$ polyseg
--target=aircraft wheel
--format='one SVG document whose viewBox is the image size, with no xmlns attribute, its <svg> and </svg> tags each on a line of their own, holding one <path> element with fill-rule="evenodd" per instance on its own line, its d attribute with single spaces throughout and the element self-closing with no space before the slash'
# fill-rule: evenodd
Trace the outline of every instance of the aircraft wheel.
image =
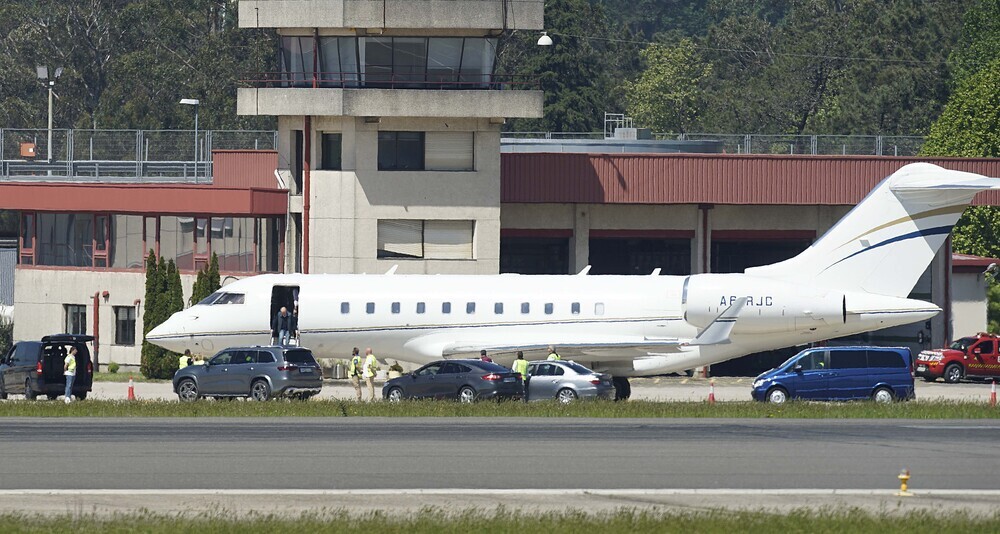
<svg viewBox="0 0 1000 534">
<path fill-rule="evenodd" d="M 624 400 L 628 400 L 631 395 L 631 388 L 627 377 L 613 377 L 612 379 L 615 390 L 615 401 Z"/>
</svg>

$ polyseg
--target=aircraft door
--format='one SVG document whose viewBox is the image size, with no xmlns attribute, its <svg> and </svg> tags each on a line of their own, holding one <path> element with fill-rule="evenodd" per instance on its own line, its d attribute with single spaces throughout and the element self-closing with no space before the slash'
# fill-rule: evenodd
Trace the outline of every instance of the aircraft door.
<svg viewBox="0 0 1000 534">
<path fill-rule="evenodd" d="M 277 285 L 272 288 L 270 311 L 268 319 L 269 328 L 273 329 L 271 334 L 277 336 L 277 332 L 273 331 L 275 319 L 283 307 L 287 309 L 289 315 L 293 316 L 295 321 L 298 322 L 299 286 L 281 286 Z"/>
</svg>

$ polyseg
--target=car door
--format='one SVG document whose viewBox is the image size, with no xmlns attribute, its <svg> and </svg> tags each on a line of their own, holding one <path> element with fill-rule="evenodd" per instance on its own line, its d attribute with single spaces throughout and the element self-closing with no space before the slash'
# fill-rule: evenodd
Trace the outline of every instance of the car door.
<svg viewBox="0 0 1000 534">
<path fill-rule="evenodd" d="M 987 376 L 996 374 L 996 370 L 992 367 L 996 364 L 995 344 L 992 339 L 987 338 L 980 341 L 968 349 L 971 357 L 967 366 L 966 373 L 971 376 Z"/>
<path fill-rule="evenodd" d="M 446 362 L 441 368 L 435 378 L 435 382 L 432 391 L 434 398 L 456 398 L 460 387 L 468 382 L 469 374 L 473 372 L 472 368 L 466 365 L 454 362 Z"/>
<path fill-rule="evenodd" d="M 200 380 L 199 386 L 200 392 L 204 395 L 220 394 L 224 393 L 225 383 L 229 379 L 230 365 L 232 354 L 229 350 L 217 355 L 208 361 Z"/>
<path fill-rule="evenodd" d="M 438 373 L 444 362 L 435 362 L 427 365 L 419 369 L 412 374 L 409 383 L 404 382 L 404 395 L 408 397 L 420 398 L 432 396 L 436 386 Z"/>
<path fill-rule="evenodd" d="M 555 397 L 557 382 L 561 377 L 556 375 L 558 366 L 552 363 L 540 363 L 537 368 L 537 373 L 531 375 L 529 398 L 535 400 L 550 399 Z"/>
<path fill-rule="evenodd" d="M 832 373 L 828 367 L 827 356 L 829 351 L 823 350 L 816 350 L 803 355 L 792 365 L 792 372 L 795 378 L 790 382 L 789 394 L 795 398 L 810 399 L 818 399 L 825 398 L 828 394 L 829 380 Z"/>
<path fill-rule="evenodd" d="M 869 398 L 872 389 L 867 360 L 867 351 L 863 349 L 830 350 L 829 360 L 830 366 L 829 387 L 829 399 L 848 399 Z"/>
<path fill-rule="evenodd" d="M 222 392 L 230 394 L 249 394 L 250 388 L 250 381 L 253 373 L 256 360 L 256 350 L 237 350 L 232 352 L 228 371 L 224 380 Z"/>
<path fill-rule="evenodd" d="M 12 362 L 16 347 L 14 344 L 0 360 L 0 391 L 7 393 L 13 392 L 10 388 L 14 383 L 10 376 L 13 374 Z"/>
</svg>

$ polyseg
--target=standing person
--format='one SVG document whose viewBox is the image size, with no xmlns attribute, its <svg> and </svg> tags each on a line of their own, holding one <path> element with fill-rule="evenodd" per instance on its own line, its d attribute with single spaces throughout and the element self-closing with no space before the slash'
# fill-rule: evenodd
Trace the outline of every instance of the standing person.
<svg viewBox="0 0 1000 534">
<path fill-rule="evenodd" d="M 188 366 L 193 364 L 193 360 L 190 349 L 186 349 L 184 353 L 179 357 L 179 361 L 178 370 L 182 369 Z"/>
<path fill-rule="evenodd" d="M 72 402 L 72 390 L 75 379 L 77 365 L 76 358 L 77 350 L 75 346 L 70 348 L 69 352 L 64 360 L 65 389 L 64 394 L 64 402 L 68 404 Z"/>
<path fill-rule="evenodd" d="M 493 361 L 487 354 L 487 350 L 481 350 L 480 355 L 480 357 L 481 361 L 488 362 L 492 363 Z"/>
<path fill-rule="evenodd" d="M 528 392 L 528 383 L 529 379 L 527 371 L 528 367 L 528 362 L 524 359 L 522 351 L 517 351 L 517 359 L 513 362 L 512 370 L 520 374 L 523 382 L 524 390 L 524 398 L 527 402 Z"/>
<path fill-rule="evenodd" d="M 348 366 L 348 375 L 355 390 L 358 402 L 362 400 L 361 378 L 362 372 L 363 362 L 357 347 L 354 347 L 351 359 Z"/>
<path fill-rule="evenodd" d="M 379 369 L 376 357 L 375 357 L 371 348 L 366 348 L 366 357 L 363 366 L 362 376 L 367 384 L 370 396 L 370 401 L 375 401 L 374 379 Z"/>
<path fill-rule="evenodd" d="M 288 344 L 289 337 L 292 325 L 292 317 L 288 312 L 287 307 L 281 307 L 279 311 L 272 320 L 272 337 L 277 337 L 278 344 L 283 346 Z"/>
<path fill-rule="evenodd" d="M 548 349 L 549 353 L 547 360 L 555 360 L 557 361 L 562 359 L 560 355 L 556 352 L 554 346 L 549 345 Z"/>
</svg>

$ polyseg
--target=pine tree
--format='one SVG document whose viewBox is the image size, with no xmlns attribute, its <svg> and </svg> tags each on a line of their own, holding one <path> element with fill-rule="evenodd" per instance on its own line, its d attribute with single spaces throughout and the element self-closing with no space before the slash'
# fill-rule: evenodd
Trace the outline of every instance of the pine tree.
<svg viewBox="0 0 1000 534">
<path fill-rule="evenodd" d="M 213 252 L 211 259 L 206 278 L 206 284 L 207 294 L 213 293 L 221 288 L 219 265 L 219 261 L 217 255 Z"/>
<path fill-rule="evenodd" d="M 145 286 L 145 294 L 143 304 L 143 331 L 144 335 L 163 322 L 160 303 L 162 299 L 162 272 L 156 256 L 152 249 L 146 261 Z M 157 374 L 158 363 L 163 349 L 144 340 L 141 351 L 141 363 L 140 370 L 143 375 L 149 378 Z"/>
</svg>

